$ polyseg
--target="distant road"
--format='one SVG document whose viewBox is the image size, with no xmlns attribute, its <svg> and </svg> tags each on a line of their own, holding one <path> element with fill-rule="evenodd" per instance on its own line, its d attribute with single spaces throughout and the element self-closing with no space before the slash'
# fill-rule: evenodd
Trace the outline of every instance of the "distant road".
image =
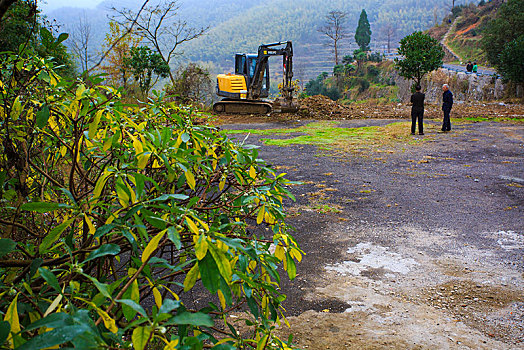
<svg viewBox="0 0 524 350">
<path fill-rule="evenodd" d="M 465 65 L 445 64 L 443 64 L 442 68 L 445 68 L 449 70 L 453 70 L 459 72 L 466 72 L 466 68 Z M 490 76 L 498 73 L 493 69 L 483 67 L 479 67 L 477 73 L 477 75 L 488 75 Z M 473 74 L 475 73 L 471 73 L 469 74 Z"/>
</svg>

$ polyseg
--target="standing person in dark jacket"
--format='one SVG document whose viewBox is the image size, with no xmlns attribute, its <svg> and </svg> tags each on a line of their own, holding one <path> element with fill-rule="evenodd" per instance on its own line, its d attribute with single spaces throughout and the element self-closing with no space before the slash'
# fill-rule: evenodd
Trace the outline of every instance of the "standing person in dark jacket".
<svg viewBox="0 0 524 350">
<path fill-rule="evenodd" d="M 443 91 L 443 99 L 442 108 L 444 115 L 442 129 L 442 131 L 446 132 L 451 130 L 450 116 L 450 112 L 453 104 L 453 95 L 450 90 L 449 92 L 449 88 L 448 84 L 444 84 L 442 87 Z"/>
<path fill-rule="evenodd" d="M 415 87 L 416 91 L 411 97 L 412 108 L 411 111 L 412 122 L 411 127 L 411 134 L 413 135 L 415 134 L 416 126 L 417 119 L 418 119 L 418 123 L 419 135 L 424 135 L 423 130 L 423 124 L 424 104 L 425 94 L 421 92 L 421 87 L 422 86 L 418 85 Z"/>
</svg>

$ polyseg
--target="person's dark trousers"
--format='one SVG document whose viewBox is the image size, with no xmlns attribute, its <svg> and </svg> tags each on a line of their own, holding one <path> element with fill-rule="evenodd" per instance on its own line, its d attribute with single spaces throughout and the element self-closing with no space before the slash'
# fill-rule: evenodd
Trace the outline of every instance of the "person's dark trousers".
<svg viewBox="0 0 524 350">
<path fill-rule="evenodd" d="M 451 130 L 450 115 L 450 109 L 443 109 L 444 116 L 442 128 L 442 131 L 449 131 Z"/>
<path fill-rule="evenodd" d="M 424 111 L 413 111 L 411 112 L 412 122 L 411 129 L 411 133 L 414 134 L 416 129 L 416 124 L 418 118 L 418 124 L 419 134 L 423 134 L 423 117 Z"/>
</svg>

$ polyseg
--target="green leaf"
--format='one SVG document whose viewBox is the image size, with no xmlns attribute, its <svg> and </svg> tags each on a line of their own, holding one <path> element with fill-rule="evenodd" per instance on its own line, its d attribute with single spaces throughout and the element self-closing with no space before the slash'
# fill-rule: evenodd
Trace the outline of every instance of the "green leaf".
<svg viewBox="0 0 524 350">
<path fill-rule="evenodd" d="M 94 237 L 97 238 L 99 238 L 103 236 L 109 232 L 114 228 L 118 226 L 114 224 L 107 224 L 109 225 L 104 225 L 96 229 Z"/>
<path fill-rule="evenodd" d="M 294 260 L 289 253 L 286 253 L 287 271 L 289 277 L 291 281 L 292 280 L 296 277 L 296 266 Z"/>
<path fill-rule="evenodd" d="M 66 40 L 69 36 L 69 34 L 67 33 L 61 33 L 56 40 L 56 43 L 61 43 Z"/>
<path fill-rule="evenodd" d="M 68 220 L 57 226 L 52 229 L 43 240 L 39 247 L 39 253 L 42 254 L 46 253 L 47 249 L 58 239 L 63 231 L 70 226 L 70 225 L 74 220 L 74 218 Z"/>
<path fill-rule="evenodd" d="M 17 350 L 26 350 L 43 349 L 66 343 L 74 339 L 85 332 L 89 332 L 91 330 L 87 325 L 81 324 L 77 325 L 74 325 L 57 328 L 45 333 L 37 335 L 24 344 L 17 348 Z"/>
<path fill-rule="evenodd" d="M 182 194 L 164 194 L 150 201 L 163 201 L 175 199 L 180 200 L 184 200 L 190 198 L 186 195 Z"/>
<path fill-rule="evenodd" d="M 259 311 L 258 306 L 255 301 L 253 297 L 250 297 L 246 299 L 250 310 L 253 315 L 258 319 L 259 315 Z"/>
<path fill-rule="evenodd" d="M 177 249 L 180 249 L 182 245 L 181 246 L 180 236 L 178 232 L 175 227 L 176 226 L 169 226 L 167 230 L 168 239 L 174 244 Z"/>
<path fill-rule="evenodd" d="M 44 326 L 48 328 L 57 328 L 68 325 L 72 325 L 73 319 L 69 314 L 58 312 L 60 313 L 54 313 L 47 316 L 32 323 L 25 328 L 24 328 L 23 332 L 25 332 L 40 328 Z"/>
<path fill-rule="evenodd" d="M 140 298 L 139 291 L 138 281 L 135 279 L 132 283 L 130 287 L 125 291 L 123 295 L 123 299 L 128 299 L 133 301 L 138 304 Z M 129 322 L 131 322 L 136 315 L 137 311 L 131 307 L 126 304 L 122 304 L 122 310 L 124 315 Z"/>
<path fill-rule="evenodd" d="M 109 285 L 104 283 L 100 282 L 95 278 L 86 274 L 82 273 L 83 277 L 84 276 L 93 282 L 93 283 L 100 292 L 101 294 L 107 298 L 111 299 L 111 294 L 109 289 Z"/>
<path fill-rule="evenodd" d="M 206 254 L 204 258 L 198 261 L 199 270 L 200 270 L 202 282 L 207 289 L 213 294 L 215 294 L 219 288 L 220 278 L 220 273 L 214 259 L 211 254 Z"/>
<path fill-rule="evenodd" d="M 42 213 L 44 213 L 56 210 L 60 208 L 71 208 L 71 206 L 64 204 L 53 202 L 27 202 L 29 203 L 24 203 L 21 207 L 22 210 L 31 211 Z"/>
<path fill-rule="evenodd" d="M 4 239 L 0 239 L 0 258 L 13 251 L 15 248 L 17 244 L 17 243 L 10 239 L 6 239 L 8 238 Z"/>
<path fill-rule="evenodd" d="M 138 327 L 133 330 L 132 336 L 132 340 L 133 346 L 135 350 L 142 350 L 146 347 L 152 332 L 152 330 L 150 326 L 145 326 L 141 327 Z"/>
<path fill-rule="evenodd" d="M 174 310 L 179 308 L 181 304 L 181 302 L 170 299 L 164 299 L 163 303 L 158 312 L 160 314 L 165 313 L 169 313 Z"/>
<path fill-rule="evenodd" d="M 58 292 L 61 293 L 61 289 L 58 281 L 56 277 L 52 272 L 45 268 L 40 267 L 38 270 L 40 274 L 49 285 Z"/>
<path fill-rule="evenodd" d="M 103 245 L 99 248 L 93 251 L 87 258 L 84 262 L 87 262 L 100 257 L 108 255 L 116 255 L 120 253 L 120 246 L 119 246 L 115 244 L 107 244 Z"/>
<path fill-rule="evenodd" d="M 2 345 L 7 339 L 9 335 L 11 327 L 8 321 L 0 321 L 0 348 Z"/>
<path fill-rule="evenodd" d="M 147 314 L 143 307 L 134 301 L 129 299 L 122 299 L 118 300 L 115 300 L 118 302 L 126 305 L 130 307 L 142 315 L 142 316 L 147 317 Z"/>
<path fill-rule="evenodd" d="M 36 123 L 37 127 L 42 128 L 47 125 L 50 116 L 50 112 L 49 107 L 45 104 L 44 104 L 41 109 L 41 110 L 36 113 Z"/>
<path fill-rule="evenodd" d="M 185 325 L 190 325 L 200 327 L 198 326 L 210 327 L 214 326 L 213 319 L 207 314 L 199 312 L 195 313 L 185 312 L 175 316 L 169 320 L 169 323 Z"/>
</svg>

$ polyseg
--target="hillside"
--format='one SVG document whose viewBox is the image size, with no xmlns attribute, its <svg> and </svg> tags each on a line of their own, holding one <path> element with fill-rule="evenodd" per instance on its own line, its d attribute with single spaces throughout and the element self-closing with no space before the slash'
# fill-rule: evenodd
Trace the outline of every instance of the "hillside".
<svg viewBox="0 0 524 350">
<path fill-rule="evenodd" d="M 490 20 L 496 17 L 497 11 L 502 3 L 502 0 L 495 0 L 477 6 L 475 5 L 461 6 L 457 7 L 453 13 L 448 19 L 452 21 L 453 26 L 448 21 L 444 20 L 442 25 L 434 27 L 428 30 L 428 33 L 439 40 L 443 39 L 443 36 L 449 31 L 446 41 L 447 44 L 455 54 L 459 56 L 461 62 L 475 61 L 483 65 L 488 65 L 485 54 L 481 48 L 481 43 L 483 31 Z M 449 62 L 457 59 L 447 55 Z"/>
<path fill-rule="evenodd" d="M 179 18 L 184 20 L 192 27 L 209 27 L 208 35 L 184 44 L 181 48 L 184 54 L 179 56 L 180 60 L 206 62 L 217 71 L 231 70 L 234 52 L 255 52 L 259 44 L 284 40 L 293 40 L 296 53 L 296 73 L 298 78 L 307 81 L 324 71 L 331 72 L 333 66 L 331 50 L 317 29 L 323 24 L 325 16 L 330 10 L 342 10 L 348 13 L 346 24 L 349 38 L 342 44 L 342 54 L 351 53 L 356 47 L 353 37 L 361 9 L 366 9 L 372 30 L 371 47 L 373 51 L 384 51 L 386 46 L 386 35 L 383 30 L 385 26 L 391 26 L 394 32 L 391 39 L 394 47 L 400 38 L 416 30 L 424 30 L 441 22 L 450 10 L 438 0 L 385 0 L 380 2 L 369 0 L 358 0 L 352 1 L 332 0 L 327 7 L 326 2 L 317 0 L 224 0 L 219 2 L 210 0 L 180 0 Z M 92 55 L 96 55 L 96 49 L 101 47 L 111 12 L 111 8 L 136 8 L 142 4 L 142 0 L 105 0 L 94 9 L 62 8 L 47 14 L 50 19 L 55 19 L 63 25 L 62 30 L 71 32 L 80 17 L 85 15 L 91 25 Z M 464 0 L 455 2 L 459 4 L 468 2 Z"/>
</svg>

